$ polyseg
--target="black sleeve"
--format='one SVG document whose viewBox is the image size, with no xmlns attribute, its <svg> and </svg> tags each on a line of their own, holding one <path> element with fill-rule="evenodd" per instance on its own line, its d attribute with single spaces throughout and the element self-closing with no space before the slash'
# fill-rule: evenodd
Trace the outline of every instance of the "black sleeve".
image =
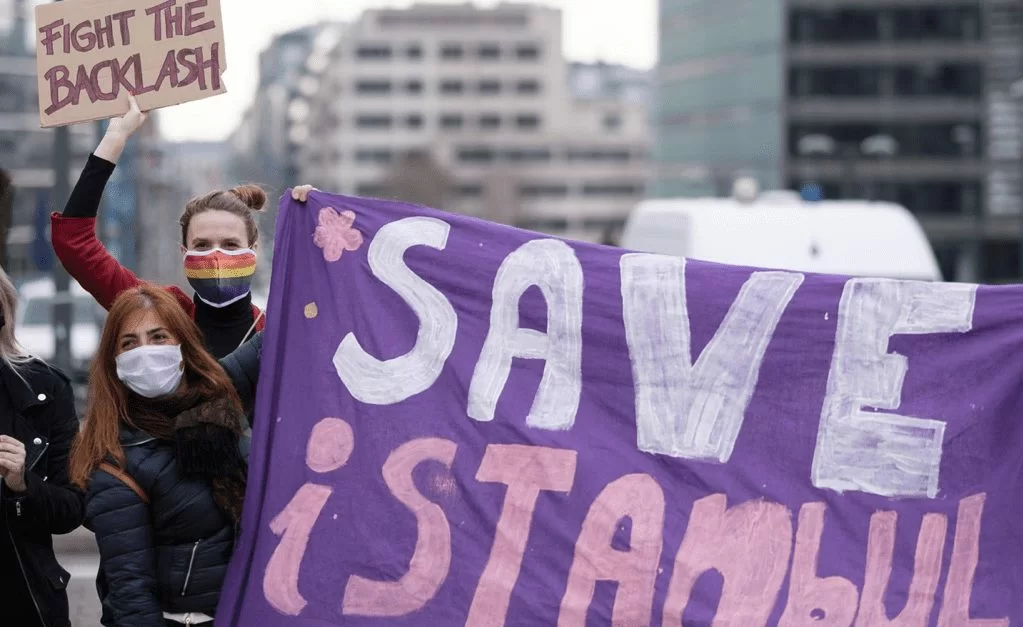
<svg viewBox="0 0 1023 627">
<path fill-rule="evenodd" d="M 18 524 L 45 530 L 52 534 L 69 533 L 81 525 L 84 517 L 84 493 L 70 482 L 68 472 L 68 462 L 71 445 L 78 432 L 78 423 L 72 387 L 64 378 L 58 378 L 50 414 L 52 424 L 44 478 L 33 472 L 25 473 L 27 489 L 15 516 Z"/>
<path fill-rule="evenodd" d="M 105 472 L 99 470 L 91 478 L 86 506 L 86 526 L 94 532 L 100 555 L 100 570 L 105 583 L 101 600 L 103 608 L 104 624 L 110 627 L 166 627 L 159 601 L 153 531 L 148 507 L 133 490 Z"/>
<path fill-rule="evenodd" d="M 220 363 L 227 373 L 240 396 L 245 412 L 250 415 L 256 401 L 256 389 L 259 376 L 262 348 L 263 332 L 260 332 L 233 352 L 221 359 Z"/>
<path fill-rule="evenodd" d="M 62 215 L 68 218 L 88 218 L 97 217 L 103 192 L 106 185 L 115 168 L 115 164 L 91 154 L 76 184 L 69 197 Z"/>
</svg>

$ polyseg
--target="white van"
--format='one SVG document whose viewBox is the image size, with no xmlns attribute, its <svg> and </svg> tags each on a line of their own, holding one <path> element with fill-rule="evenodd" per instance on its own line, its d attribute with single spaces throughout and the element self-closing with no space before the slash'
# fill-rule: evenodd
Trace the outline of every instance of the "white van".
<svg viewBox="0 0 1023 627">
<path fill-rule="evenodd" d="M 45 278 L 24 283 L 19 289 L 19 301 L 15 329 L 17 339 L 29 353 L 52 363 L 55 355 L 55 330 L 52 322 L 54 301 L 56 292 L 52 279 Z M 89 365 L 97 349 L 106 312 L 77 282 L 72 280 L 69 291 L 72 303 L 71 345 L 72 371 L 66 373 L 74 379 L 83 380 L 87 376 Z"/>
<path fill-rule="evenodd" d="M 654 199 L 641 202 L 627 220 L 620 245 L 631 250 L 677 256 L 725 264 L 817 273 L 933 281 L 942 281 L 942 275 L 932 249 L 920 225 L 906 208 L 893 203 L 858 201 L 826 201 L 804 202 L 796 192 L 763 192 L 747 203 L 735 198 L 702 198 Z"/>
</svg>

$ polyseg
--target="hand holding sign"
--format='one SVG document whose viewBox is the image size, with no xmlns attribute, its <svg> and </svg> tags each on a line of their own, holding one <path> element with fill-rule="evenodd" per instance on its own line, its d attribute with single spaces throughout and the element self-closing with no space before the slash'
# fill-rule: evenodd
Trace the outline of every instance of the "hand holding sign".
<svg viewBox="0 0 1023 627">
<path fill-rule="evenodd" d="M 110 119 L 107 131 L 107 135 L 116 135 L 122 137 L 126 140 L 129 137 L 142 126 L 148 117 L 148 113 L 141 111 L 134 96 L 129 95 L 128 99 L 129 103 L 129 110 L 125 115 Z"/>
<path fill-rule="evenodd" d="M 49 127 L 105 118 L 124 113 L 124 93 L 137 96 L 146 110 L 204 98 L 226 92 L 221 76 L 226 67 L 220 6 L 220 0 L 148 0 L 140 5 L 134 0 L 71 0 L 36 6 L 37 38 L 37 68 L 39 87 L 41 126 Z"/>
</svg>

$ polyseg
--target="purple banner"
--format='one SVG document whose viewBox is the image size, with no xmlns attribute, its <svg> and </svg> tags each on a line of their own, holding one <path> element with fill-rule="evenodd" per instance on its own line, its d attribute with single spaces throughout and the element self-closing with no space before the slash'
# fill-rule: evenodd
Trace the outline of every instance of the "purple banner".
<svg viewBox="0 0 1023 627">
<path fill-rule="evenodd" d="M 218 613 L 218 625 L 581 626 L 586 625 L 1001 626 L 1023 620 L 1023 421 L 1023 289 L 859 279 L 737 268 L 573 243 L 411 205 L 315 193 L 305 205 L 282 200 L 243 531 Z"/>
</svg>

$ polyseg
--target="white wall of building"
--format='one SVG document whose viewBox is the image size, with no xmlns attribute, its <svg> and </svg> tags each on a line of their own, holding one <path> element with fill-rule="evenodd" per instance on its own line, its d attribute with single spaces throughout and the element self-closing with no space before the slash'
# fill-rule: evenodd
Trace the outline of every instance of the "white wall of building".
<svg viewBox="0 0 1023 627">
<path fill-rule="evenodd" d="M 307 89 L 310 99 L 293 108 L 297 137 L 306 140 L 300 159 L 302 179 L 339 193 L 368 196 L 385 193 L 381 186 L 405 151 L 426 151 L 454 179 L 456 190 L 446 208 L 529 228 L 582 239 L 597 240 L 605 229 L 620 221 L 645 193 L 648 142 L 646 105 L 643 99 L 602 94 L 599 84 L 581 97 L 562 53 L 562 20 L 560 11 L 548 7 L 508 4 L 485 9 L 466 5 L 417 5 L 407 10 L 371 10 L 347 28 L 317 75 L 315 88 Z M 619 70 L 612 66 L 594 66 L 600 80 Z"/>
</svg>

